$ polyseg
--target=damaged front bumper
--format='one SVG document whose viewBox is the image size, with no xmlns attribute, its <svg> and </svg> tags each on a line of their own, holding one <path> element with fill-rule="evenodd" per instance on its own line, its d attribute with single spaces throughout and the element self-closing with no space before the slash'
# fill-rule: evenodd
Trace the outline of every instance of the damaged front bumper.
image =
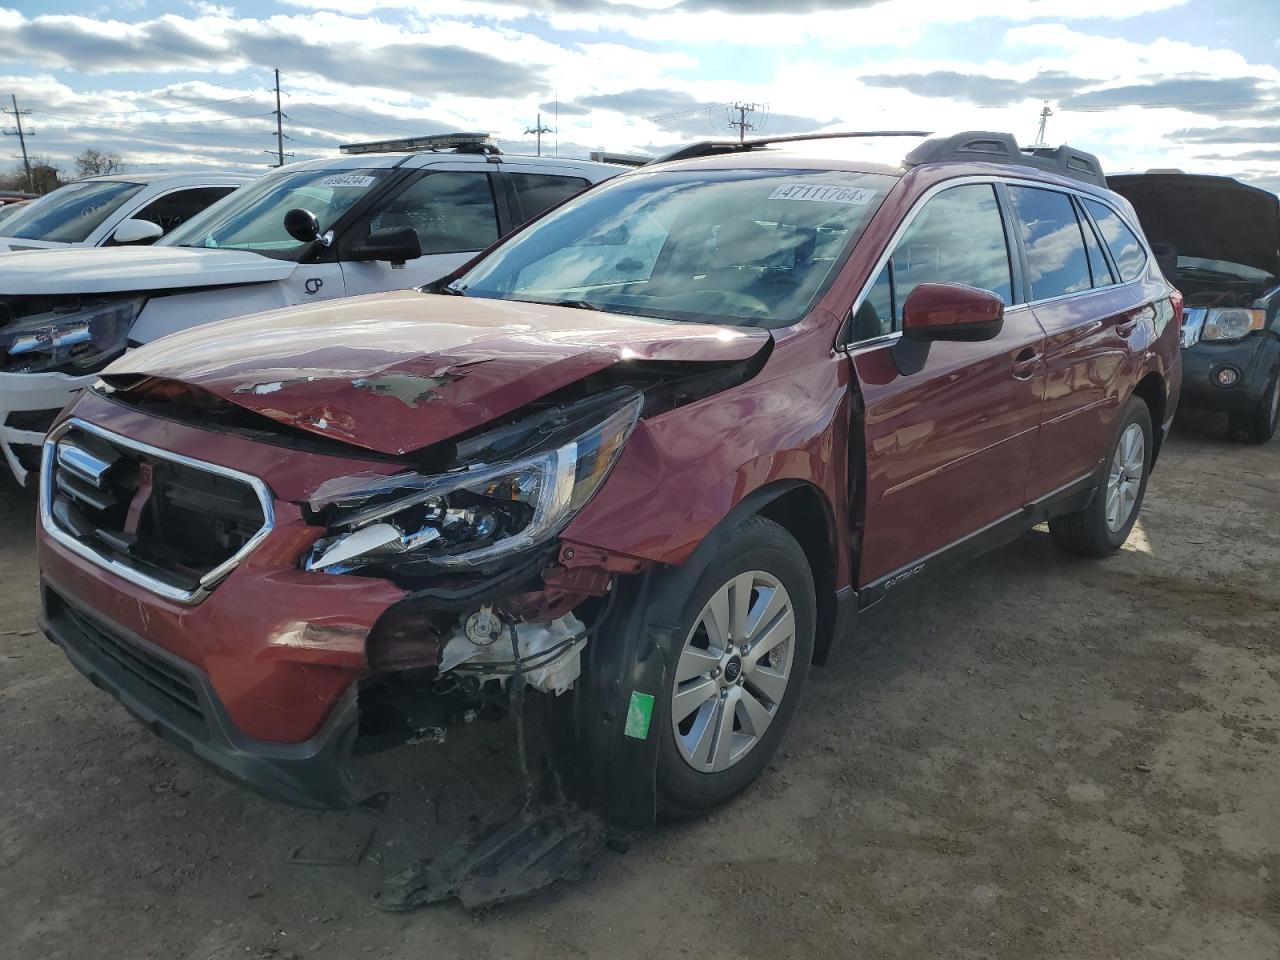
<svg viewBox="0 0 1280 960">
<path fill-rule="evenodd" d="M 359 727 L 356 686 L 348 687 L 316 735 L 297 743 L 276 743 L 247 737 L 236 727 L 208 676 L 168 651 L 77 605 L 46 581 L 42 585 L 41 628 L 64 652 L 73 665 L 96 686 L 111 694 L 153 733 L 205 761 L 235 781 L 263 795 L 307 808 L 346 808 L 358 801 L 348 764 Z"/>
<path fill-rule="evenodd" d="M 96 376 L 75 376 L 55 372 L 51 373 L 0 373 L 0 452 L 7 467 L 19 484 L 23 485 L 38 472 L 40 446 L 49 427 L 57 415 L 78 392 L 92 384 Z"/>
</svg>

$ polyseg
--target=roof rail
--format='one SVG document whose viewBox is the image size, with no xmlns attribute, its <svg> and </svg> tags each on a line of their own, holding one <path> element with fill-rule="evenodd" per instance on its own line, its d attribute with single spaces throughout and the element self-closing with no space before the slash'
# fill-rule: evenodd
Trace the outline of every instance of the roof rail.
<svg viewBox="0 0 1280 960">
<path fill-rule="evenodd" d="M 1102 187 L 1108 186 L 1100 162 L 1095 155 L 1064 145 L 1054 148 L 1040 146 L 1021 148 L 1010 133 L 970 131 L 949 136 L 930 139 L 910 152 L 904 160 L 904 165 L 910 167 L 931 163 L 950 162 L 978 162 L 1031 167 Z"/>
<path fill-rule="evenodd" d="M 340 145 L 340 152 L 345 155 L 434 151 L 450 149 L 459 153 L 499 154 L 500 152 L 491 135 L 484 133 L 459 132 L 453 133 L 400 138 Z"/>
<path fill-rule="evenodd" d="M 882 130 L 878 131 L 858 131 L 804 134 L 756 138 L 742 141 L 736 140 L 709 140 L 690 144 L 651 161 L 657 163 L 748 151 L 774 144 L 831 139 L 890 137 L 920 137 L 929 135 L 931 131 Z"/>
</svg>

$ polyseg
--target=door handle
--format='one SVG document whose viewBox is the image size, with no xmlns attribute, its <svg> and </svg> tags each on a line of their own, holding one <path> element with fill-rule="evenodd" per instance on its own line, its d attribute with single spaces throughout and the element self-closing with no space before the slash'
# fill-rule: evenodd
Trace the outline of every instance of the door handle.
<svg viewBox="0 0 1280 960">
<path fill-rule="evenodd" d="M 1137 326 L 1139 321 L 1139 317 L 1132 317 L 1117 324 L 1115 328 L 1116 334 L 1122 338 L 1128 338 Z"/>
<path fill-rule="evenodd" d="M 1043 355 L 1033 348 L 1026 348 L 1015 356 L 1013 366 L 1013 376 L 1017 379 L 1026 380 L 1031 378 L 1043 361 Z"/>
</svg>

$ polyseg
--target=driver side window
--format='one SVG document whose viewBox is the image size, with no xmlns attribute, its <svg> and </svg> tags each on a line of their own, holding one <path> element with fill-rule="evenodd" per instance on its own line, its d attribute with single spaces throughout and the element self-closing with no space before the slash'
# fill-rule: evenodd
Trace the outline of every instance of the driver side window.
<svg viewBox="0 0 1280 960">
<path fill-rule="evenodd" d="M 851 341 L 858 342 L 902 330 L 902 306 L 913 289 L 923 282 L 964 284 L 994 292 L 1007 304 L 1011 303 L 1012 275 L 1004 224 L 993 184 L 969 184 L 951 188 L 930 199 L 916 216 L 873 283 L 868 295 L 853 317 Z"/>
</svg>

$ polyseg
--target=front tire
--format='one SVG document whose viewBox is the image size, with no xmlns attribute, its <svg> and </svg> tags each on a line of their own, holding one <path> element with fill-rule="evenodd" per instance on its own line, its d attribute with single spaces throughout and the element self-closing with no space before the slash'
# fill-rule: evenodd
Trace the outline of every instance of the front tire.
<svg viewBox="0 0 1280 960">
<path fill-rule="evenodd" d="M 693 817 L 726 802 L 747 787 L 766 767 L 796 712 L 813 653 L 816 607 L 813 579 L 805 554 L 792 536 L 777 523 L 759 516 L 744 520 L 714 552 L 688 596 L 656 598 L 683 611 L 672 657 L 661 720 L 657 778 L 659 812 L 669 818 Z"/>
<path fill-rule="evenodd" d="M 1140 513 L 1150 472 L 1154 447 L 1151 415 L 1146 403 L 1136 397 L 1130 399 L 1120 423 L 1119 431 L 1109 453 L 1106 481 L 1083 510 L 1053 518 L 1049 522 L 1051 537 L 1061 549 L 1070 554 L 1100 559 L 1115 553 L 1127 539 Z"/>
<path fill-rule="evenodd" d="M 1230 431 L 1234 437 L 1249 443 L 1260 444 L 1269 442 L 1274 436 L 1280 423 L 1280 370 L 1272 378 L 1268 388 L 1258 402 L 1254 410 L 1248 414 L 1232 414 L 1230 418 Z"/>
</svg>

